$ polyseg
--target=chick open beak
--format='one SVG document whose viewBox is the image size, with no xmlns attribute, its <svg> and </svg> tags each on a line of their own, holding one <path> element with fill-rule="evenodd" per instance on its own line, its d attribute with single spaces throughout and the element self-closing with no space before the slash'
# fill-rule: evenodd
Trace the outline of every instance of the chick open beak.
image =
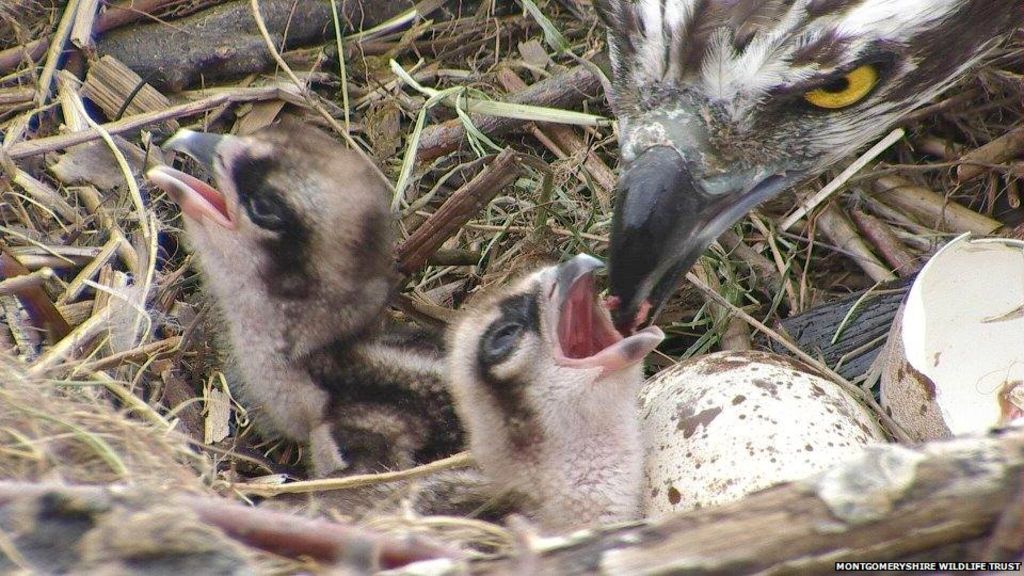
<svg viewBox="0 0 1024 576">
<path fill-rule="evenodd" d="M 581 254 L 558 266 L 555 272 L 554 293 L 552 301 L 557 335 L 555 349 L 556 362 L 561 365 L 585 368 L 600 367 L 606 372 L 617 371 L 642 361 L 645 356 L 656 348 L 664 338 L 664 333 L 657 327 L 651 326 L 625 337 L 614 328 L 608 311 L 598 299 L 595 288 L 595 272 L 603 267 L 603 263 L 592 256 Z"/>
<path fill-rule="evenodd" d="M 235 224 L 230 215 L 225 194 L 201 180 L 190 175 L 168 166 L 157 166 L 147 171 L 147 178 L 166 193 L 181 209 L 186 216 L 198 221 L 208 220 L 228 229 L 235 229 Z M 185 153 L 203 165 L 212 173 L 218 148 L 226 142 L 230 143 L 238 139 L 234 137 L 203 133 L 182 129 L 164 143 L 163 148 Z"/>
</svg>

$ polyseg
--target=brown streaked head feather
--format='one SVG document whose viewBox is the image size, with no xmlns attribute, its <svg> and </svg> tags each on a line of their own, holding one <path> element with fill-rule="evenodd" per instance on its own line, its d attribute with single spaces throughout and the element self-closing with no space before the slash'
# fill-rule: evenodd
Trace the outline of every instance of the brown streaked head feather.
<svg viewBox="0 0 1024 576">
<path fill-rule="evenodd" d="M 616 325 L 625 332 L 654 318 L 683 275 L 706 247 L 726 228 L 757 204 L 820 172 L 889 129 L 901 117 L 951 86 L 1019 25 L 1019 0 L 595 0 L 595 7 L 607 26 L 613 73 L 610 101 L 619 121 L 622 164 L 610 249 L 611 292 L 624 303 L 615 313 Z M 818 91 L 842 92 L 855 70 L 872 76 L 854 100 L 822 106 L 805 97 Z"/>
</svg>

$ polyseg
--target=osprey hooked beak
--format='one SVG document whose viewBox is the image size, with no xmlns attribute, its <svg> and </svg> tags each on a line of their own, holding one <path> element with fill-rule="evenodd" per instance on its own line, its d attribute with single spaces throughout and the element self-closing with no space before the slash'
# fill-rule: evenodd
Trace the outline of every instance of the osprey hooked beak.
<svg viewBox="0 0 1024 576">
<path fill-rule="evenodd" d="M 698 148 L 659 143 L 641 151 L 625 170 L 617 187 L 609 253 L 610 289 L 612 296 L 609 303 L 616 328 L 626 335 L 656 318 L 684 275 L 713 241 L 732 224 L 753 208 L 798 182 L 804 173 L 760 167 L 749 170 L 731 169 L 714 175 L 707 169 L 709 152 Z M 675 120 L 670 127 L 678 130 L 680 123 Z M 688 134 L 682 141 L 695 141 Z"/>
<path fill-rule="evenodd" d="M 818 174 L 877 137 L 904 115 L 947 89 L 1018 28 L 1020 0 L 742 0 L 592 0 L 607 29 L 612 71 L 609 101 L 618 120 L 622 168 L 612 226 L 609 253 L 611 305 L 615 328 L 627 335 L 655 319 L 685 273 L 714 239 L 752 208 L 801 181 Z"/>
</svg>

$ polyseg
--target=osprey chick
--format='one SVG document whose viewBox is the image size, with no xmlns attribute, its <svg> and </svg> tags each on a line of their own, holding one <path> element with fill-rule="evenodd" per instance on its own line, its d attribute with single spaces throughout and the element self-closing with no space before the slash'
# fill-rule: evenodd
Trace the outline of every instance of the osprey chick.
<svg viewBox="0 0 1024 576">
<path fill-rule="evenodd" d="M 180 130 L 163 147 L 185 153 L 207 167 L 215 177 L 217 188 L 168 166 L 153 168 L 147 176 L 181 207 L 187 237 L 198 256 L 206 285 L 225 320 L 231 358 L 239 380 L 238 395 L 265 431 L 309 444 L 313 474 L 320 477 L 337 471 L 362 472 L 405 467 L 456 451 L 462 438 L 444 384 L 442 346 L 381 328 L 381 317 L 396 278 L 392 252 L 393 232 L 386 188 L 365 160 L 312 127 L 293 125 L 268 128 L 245 138 Z"/>
<path fill-rule="evenodd" d="M 596 301 L 593 273 L 602 263 L 593 257 L 582 254 L 560 265 L 547 267 L 492 293 L 465 311 L 449 333 L 450 384 L 458 413 L 468 433 L 471 454 L 497 492 L 519 495 L 536 518 L 547 531 L 564 531 L 596 523 L 634 519 L 639 516 L 643 459 L 636 395 L 643 380 L 641 361 L 665 336 L 654 326 L 624 338 L 615 331 L 607 312 Z"/>
</svg>

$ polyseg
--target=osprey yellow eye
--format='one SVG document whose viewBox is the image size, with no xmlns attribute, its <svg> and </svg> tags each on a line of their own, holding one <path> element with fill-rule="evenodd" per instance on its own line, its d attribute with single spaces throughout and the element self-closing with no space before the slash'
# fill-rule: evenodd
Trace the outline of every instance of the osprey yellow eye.
<svg viewBox="0 0 1024 576">
<path fill-rule="evenodd" d="M 864 64 L 852 70 L 842 77 L 820 88 L 805 93 L 804 98 L 807 102 L 817 107 L 827 109 L 839 109 L 847 107 L 860 101 L 868 94 L 878 81 L 878 72 L 874 65 Z"/>
</svg>

